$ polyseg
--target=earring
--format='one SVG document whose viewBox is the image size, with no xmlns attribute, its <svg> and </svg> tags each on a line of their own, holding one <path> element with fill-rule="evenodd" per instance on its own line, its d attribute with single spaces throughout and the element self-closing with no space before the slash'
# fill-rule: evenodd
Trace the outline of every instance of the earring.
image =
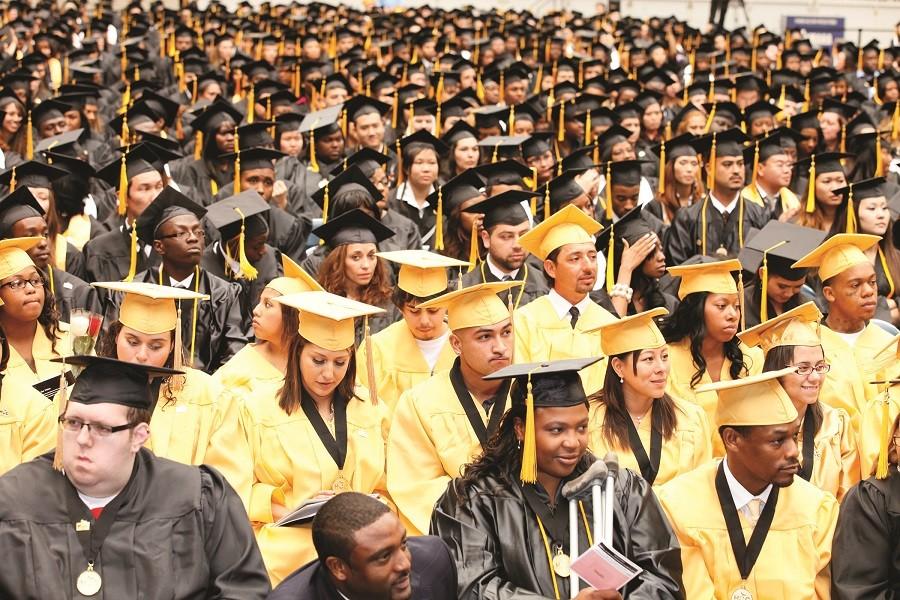
<svg viewBox="0 0 900 600">
<path fill-rule="evenodd" d="M 619 379 L 620 384 L 624 383 L 624 380 L 621 376 Z"/>
<path fill-rule="evenodd" d="M 517 449 L 521 450 L 522 446 L 522 440 L 518 440 L 517 443 Z"/>
</svg>

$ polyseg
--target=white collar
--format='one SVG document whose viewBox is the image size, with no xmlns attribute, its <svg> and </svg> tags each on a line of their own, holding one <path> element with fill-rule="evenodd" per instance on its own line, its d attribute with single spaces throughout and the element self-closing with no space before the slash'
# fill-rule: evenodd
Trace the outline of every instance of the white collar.
<svg viewBox="0 0 900 600">
<path fill-rule="evenodd" d="M 574 305 L 560 295 L 553 287 L 547 295 L 551 305 L 557 314 L 560 320 L 572 318 L 569 311 L 573 305 L 579 310 L 579 315 L 584 315 L 591 301 L 589 295 L 585 295 L 583 299 Z"/>
<path fill-rule="evenodd" d="M 757 182 L 756 186 L 758 194 L 759 194 L 760 198 L 764 200 L 768 198 L 775 199 L 777 200 L 780 196 L 780 188 L 775 194 L 770 194 Z"/>
<path fill-rule="evenodd" d="M 739 199 L 739 192 L 735 197 L 734 201 L 727 207 L 721 202 L 720 202 L 712 192 L 709 193 L 710 200 L 713 206 L 721 213 L 725 213 L 730 214 L 734 210 L 738 203 Z"/>
<path fill-rule="evenodd" d="M 770 484 L 758 495 L 754 495 L 747 490 L 739 483 L 730 470 L 728 464 L 726 457 L 723 461 L 724 473 L 733 499 L 737 510 L 743 509 L 751 500 L 758 499 L 765 504 L 772 489 L 772 484 Z"/>
<path fill-rule="evenodd" d="M 506 273 L 499 269 L 492 260 L 490 254 L 488 253 L 486 261 L 487 266 L 489 270 L 498 280 L 503 280 L 504 276 L 509 276 L 513 279 L 516 279 L 519 269 Z"/>
<path fill-rule="evenodd" d="M 416 199 L 413 191 L 411 187 L 407 182 L 403 182 L 402 187 L 402 192 L 399 196 L 399 200 L 409 205 L 418 210 L 421 216 L 428 207 L 427 202 L 424 206 L 420 206 Z M 433 185 L 429 188 L 428 195 L 434 193 L 434 187 Z"/>
<path fill-rule="evenodd" d="M 179 281 L 169 276 L 170 286 L 180 288 L 186 289 L 190 289 L 191 284 L 193 281 L 194 273 L 192 272 L 183 280 Z"/>
</svg>

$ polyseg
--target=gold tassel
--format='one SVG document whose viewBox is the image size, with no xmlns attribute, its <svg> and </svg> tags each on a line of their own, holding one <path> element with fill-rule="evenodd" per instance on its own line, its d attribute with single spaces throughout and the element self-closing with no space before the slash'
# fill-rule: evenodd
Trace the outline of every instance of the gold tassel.
<svg viewBox="0 0 900 600">
<path fill-rule="evenodd" d="M 810 161 L 808 191 L 806 201 L 806 213 L 813 213 L 815 209 L 815 203 L 816 199 L 815 192 L 815 180 L 816 176 L 815 159 L 815 155 L 810 155 Z"/>
<path fill-rule="evenodd" d="M 713 104 L 713 105 L 704 127 L 704 134 L 709 133 L 715 116 L 717 104 Z"/>
<path fill-rule="evenodd" d="M 876 478 L 881 479 L 887 478 L 889 466 L 888 457 L 889 448 L 891 433 L 891 426 L 889 412 L 890 399 L 889 394 L 890 386 L 885 389 L 884 397 L 881 403 L 881 427 L 879 439 L 879 453 L 876 470 Z"/>
<path fill-rule="evenodd" d="M 743 280 L 743 271 L 738 269 L 738 290 L 739 304 L 741 311 L 741 331 L 744 331 L 746 328 L 746 311 Z"/>
<path fill-rule="evenodd" d="M 592 139 L 591 111 L 588 110 L 585 117 L 584 145 L 588 147 L 591 143 Z"/>
<path fill-rule="evenodd" d="M 543 211 L 544 215 L 544 220 L 548 220 L 551 215 L 550 192 L 550 186 L 549 181 L 545 186 L 544 209 Z"/>
<path fill-rule="evenodd" d="M 477 221 L 473 221 L 470 240 L 469 265 L 467 272 L 471 272 L 475 267 L 478 262 L 479 258 L 478 234 Z"/>
<path fill-rule="evenodd" d="M 177 307 L 175 332 L 174 337 L 174 345 L 173 368 L 176 370 L 181 370 L 183 365 L 183 352 L 182 329 L 182 310 L 179 303 Z"/>
<path fill-rule="evenodd" d="M 245 246 L 245 241 L 246 237 L 245 230 L 245 218 L 243 212 L 238 208 L 233 208 L 241 216 L 241 229 L 238 242 L 238 257 L 241 275 L 249 280 L 253 280 L 257 277 L 258 273 L 257 269 L 252 265 L 246 255 Z"/>
<path fill-rule="evenodd" d="M 126 282 L 132 282 L 136 274 L 137 264 L 138 242 L 136 227 L 136 220 L 132 223 L 130 235 L 130 256 L 129 269 L 127 274 L 123 281 Z"/>
<path fill-rule="evenodd" d="M 664 139 L 660 144 L 659 172 L 658 191 L 659 195 L 663 195 L 665 188 L 665 179 L 666 157 L 666 143 Z"/>
<path fill-rule="evenodd" d="M 195 135 L 194 160 L 200 160 L 202 157 L 203 135 L 202 131 L 198 130 Z"/>
<path fill-rule="evenodd" d="M 876 159 L 876 165 L 875 170 L 874 177 L 880 177 L 884 176 L 884 167 L 882 153 L 882 145 L 881 140 L 880 133 L 876 131 L 876 143 L 875 147 Z"/>
<path fill-rule="evenodd" d="M 26 125 L 26 159 L 31 161 L 34 157 L 34 143 L 31 111 L 29 109 L 28 113 Z"/>
<path fill-rule="evenodd" d="M 557 142 L 563 142 L 565 138 L 564 120 L 565 102 L 564 102 L 559 105 L 559 112 L 557 134 Z"/>
<path fill-rule="evenodd" d="M 759 163 L 759 141 L 756 141 L 754 145 L 754 156 L 752 168 L 752 184 L 754 187 L 754 194 L 755 192 L 755 187 L 757 183 L 757 171 Z"/>
<path fill-rule="evenodd" d="M 438 189 L 435 231 L 435 250 L 440 251 L 444 250 L 443 227 L 443 209 L 442 186 L 439 186 Z"/>
<path fill-rule="evenodd" d="M 841 135 L 840 148 L 840 152 L 845 153 L 846 151 L 846 123 L 841 123 Z"/>
<path fill-rule="evenodd" d="M 255 85 L 251 83 L 247 98 L 247 113 L 246 120 L 248 124 L 252 124 L 254 122 L 255 114 Z"/>
<path fill-rule="evenodd" d="M 403 168 L 403 164 L 402 149 L 401 144 L 399 138 L 396 142 L 396 154 L 397 158 L 396 177 L 398 187 L 404 181 Z"/>
<path fill-rule="evenodd" d="M 12 168 L 9 190 L 12 191 L 16 189 L 17 182 L 16 173 L 16 168 L 14 165 Z"/>
<path fill-rule="evenodd" d="M 850 183 L 848 187 L 847 217 L 846 224 L 845 233 L 853 234 L 857 232 L 856 216 L 853 204 L 853 188 L 854 184 Z"/>
<path fill-rule="evenodd" d="M 764 251 L 760 276 L 761 284 L 760 322 L 765 323 L 769 319 L 768 315 L 767 298 L 768 272 L 767 259 L 770 252 L 787 243 L 787 240 L 783 240 L 770 247 Z"/>
<path fill-rule="evenodd" d="M 241 175 L 240 156 L 241 155 L 237 154 L 235 159 L 234 176 L 234 184 L 233 182 L 234 194 L 236 195 L 241 193 Z"/>
<path fill-rule="evenodd" d="M 605 218 L 611 222 L 613 218 L 612 191 L 611 162 L 607 162 L 606 171 L 605 194 Z"/>
<path fill-rule="evenodd" d="M 118 198 L 117 213 L 121 216 L 126 214 L 127 206 L 128 187 L 127 168 L 126 164 L 127 150 L 122 156 L 120 161 L 119 180 Z"/>
<path fill-rule="evenodd" d="M 537 464 L 536 449 L 534 403 L 531 376 L 529 372 L 527 384 L 525 425 L 521 465 L 520 478 L 523 483 L 535 483 L 537 480 Z"/>
<path fill-rule="evenodd" d="M 323 196 L 323 224 L 327 222 L 329 214 L 330 208 L 330 185 L 326 184 L 324 187 Z"/>
<path fill-rule="evenodd" d="M 319 166 L 316 158 L 315 141 L 315 137 L 314 130 L 310 130 L 310 162 L 309 166 L 310 170 L 317 173 L 320 172 Z"/>
<path fill-rule="evenodd" d="M 707 174 L 707 188 L 711 194 L 714 190 L 716 161 L 716 148 L 717 142 L 715 131 L 712 135 L 712 140 L 710 157 Z"/>
<path fill-rule="evenodd" d="M 515 105 L 510 105 L 510 111 L 508 123 L 509 127 L 507 134 L 511 136 L 514 135 L 515 129 Z"/>
</svg>

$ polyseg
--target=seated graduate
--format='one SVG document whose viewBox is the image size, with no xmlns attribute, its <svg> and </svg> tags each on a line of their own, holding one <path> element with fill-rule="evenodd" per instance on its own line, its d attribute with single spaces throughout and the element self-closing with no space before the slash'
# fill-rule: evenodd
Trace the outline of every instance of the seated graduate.
<svg viewBox="0 0 900 600">
<path fill-rule="evenodd" d="M 674 479 L 656 491 L 681 544 L 686 597 L 740 600 L 759 598 L 829 598 L 829 567 L 832 551 L 832 541 L 839 505 L 833 495 L 796 476 L 800 470 L 797 440 L 800 428 L 797 410 L 777 379 L 795 371 L 793 367 L 736 380 L 702 386 L 705 391 L 719 392 L 716 419 L 726 452 L 726 459 L 714 461 Z"/>
<path fill-rule="evenodd" d="M 879 454 L 877 473 L 852 488 L 843 500 L 834 537 L 835 552 L 831 567 L 832 575 L 831 597 L 836 600 L 877 599 L 894 597 L 899 591 L 900 568 L 896 551 L 899 543 L 900 517 L 896 505 L 900 491 L 900 430 L 900 416 L 886 423 L 879 432 L 882 448 Z"/>
<path fill-rule="evenodd" d="M 795 371 L 778 379 L 801 418 L 801 435 L 799 439 L 801 459 L 800 477 L 831 493 L 840 501 L 848 489 L 860 481 L 860 465 L 856 434 L 849 415 L 844 409 L 833 407 L 819 400 L 820 392 L 832 369 L 842 367 L 826 362 L 819 335 L 822 314 L 813 302 L 808 302 L 739 334 L 740 339 L 749 346 L 762 348 L 765 353 L 763 372 L 795 367 Z"/>
<path fill-rule="evenodd" d="M 561 492 L 563 484 L 582 474 L 596 459 L 587 451 L 589 415 L 587 401 L 578 371 L 600 359 L 592 358 L 514 365 L 490 375 L 491 379 L 516 378 L 511 391 L 513 404 L 479 458 L 465 468 L 462 478 L 453 481 L 436 505 L 431 522 L 431 532 L 442 537 L 449 546 L 459 572 L 458 594 L 461 599 L 568 598 L 570 560 L 568 510 Z M 683 598 L 678 543 L 648 483 L 627 469 L 617 470 L 613 546 L 645 570 L 622 593 L 629 598 Z M 589 548 L 592 510 L 584 510 L 578 524 L 579 549 Z M 614 590 L 580 590 L 578 599 L 622 598 Z"/>
<path fill-rule="evenodd" d="M 401 522 L 386 504 L 365 494 L 347 492 L 330 499 L 319 509 L 312 523 L 312 535 L 318 558 L 291 574 L 268 596 L 268 600 L 331 600 L 335 598 L 355 600 L 456 600 L 456 567 L 444 542 L 436 536 L 408 536 Z"/>
<path fill-rule="evenodd" d="M 597 456 L 614 450 L 620 458 L 620 465 L 639 473 L 650 485 L 661 485 L 682 473 L 692 470 L 711 458 L 711 432 L 705 412 L 699 405 L 669 395 L 666 390 L 670 367 L 668 347 L 654 320 L 666 314 L 665 308 L 656 308 L 600 327 L 603 353 L 609 357 L 602 395 L 591 404 L 590 447 Z"/>
<path fill-rule="evenodd" d="M 0 589 L 5 597 L 27 599 L 92 597 L 99 593 L 106 598 L 186 599 L 199 597 L 223 597 L 262 600 L 271 588 L 240 498 L 214 468 L 189 466 L 158 457 L 142 446 L 149 436 L 152 408 L 158 396 L 158 378 L 180 374 L 176 371 L 92 356 L 65 358 L 66 364 L 84 367 L 68 397 L 60 397 L 57 449 L 0 476 L 0 520 L 2 553 L 19 567 L 0 572 Z"/>
</svg>

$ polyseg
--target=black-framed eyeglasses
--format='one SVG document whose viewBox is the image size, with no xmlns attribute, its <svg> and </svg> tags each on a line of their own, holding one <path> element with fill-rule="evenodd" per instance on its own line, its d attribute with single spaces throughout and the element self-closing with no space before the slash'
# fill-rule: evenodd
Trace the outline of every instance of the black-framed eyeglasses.
<svg viewBox="0 0 900 600">
<path fill-rule="evenodd" d="M 181 240 L 187 239 L 191 236 L 195 237 L 199 239 L 205 239 L 205 232 L 201 227 L 196 229 L 186 230 L 179 231 L 175 233 L 161 236 L 159 236 L 159 239 L 170 239 L 175 238 Z"/>
<path fill-rule="evenodd" d="M 96 423 L 89 423 L 76 418 L 61 416 L 58 420 L 65 431 L 72 433 L 80 433 L 84 427 L 88 427 L 88 433 L 95 437 L 107 437 L 114 433 L 133 428 L 139 423 L 130 423 L 118 426 L 109 426 Z"/>
<path fill-rule="evenodd" d="M 811 365 L 804 365 L 796 367 L 795 371 L 798 375 L 805 376 L 809 375 L 814 372 L 818 374 L 825 374 L 829 372 L 831 368 L 831 365 L 826 363 L 821 363 L 813 366 Z"/>
<path fill-rule="evenodd" d="M 43 286 L 43 280 L 39 277 L 35 277 L 28 279 L 16 279 L 0 285 L 0 287 L 7 287 L 13 290 L 20 290 L 25 288 L 29 284 L 36 289 L 39 287 Z"/>
</svg>

